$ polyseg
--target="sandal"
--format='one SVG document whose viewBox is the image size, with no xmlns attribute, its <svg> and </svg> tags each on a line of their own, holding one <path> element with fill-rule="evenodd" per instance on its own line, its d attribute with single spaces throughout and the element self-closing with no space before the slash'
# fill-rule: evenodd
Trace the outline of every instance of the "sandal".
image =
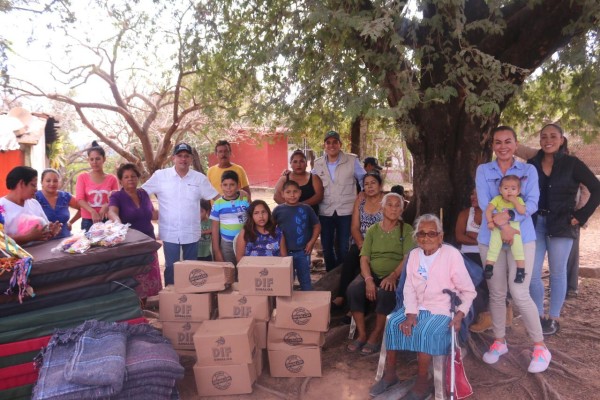
<svg viewBox="0 0 600 400">
<path fill-rule="evenodd" d="M 362 348 L 360 352 L 363 355 L 370 355 L 375 354 L 380 352 L 381 348 L 381 344 L 376 344 L 366 343 Z"/>
<path fill-rule="evenodd" d="M 364 342 L 363 342 L 357 339 L 357 340 L 352 341 L 351 343 L 347 345 L 346 350 L 351 353 L 354 353 L 359 351 L 368 343 Z"/>
</svg>

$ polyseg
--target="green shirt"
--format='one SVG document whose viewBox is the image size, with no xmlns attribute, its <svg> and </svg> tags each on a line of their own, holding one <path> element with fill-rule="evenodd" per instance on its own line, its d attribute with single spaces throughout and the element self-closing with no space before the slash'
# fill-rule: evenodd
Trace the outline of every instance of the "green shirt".
<svg viewBox="0 0 600 400">
<path fill-rule="evenodd" d="M 412 237 L 413 227 L 403 222 L 402 235 L 400 225 L 390 232 L 385 232 L 381 227 L 381 223 L 379 222 L 369 227 L 366 233 L 362 249 L 360 255 L 369 257 L 371 270 L 378 278 L 383 278 L 391 273 L 402 261 L 405 255 L 415 246 Z"/>
<path fill-rule="evenodd" d="M 211 255 L 211 249 L 212 245 L 211 236 L 213 235 L 207 234 L 202 234 L 199 241 L 198 248 L 198 252 L 197 257 L 207 257 Z M 210 219 L 206 219 L 201 221 L 201 231 L 203 231 L 211 229 L 212 223 Z"/>
</svg>

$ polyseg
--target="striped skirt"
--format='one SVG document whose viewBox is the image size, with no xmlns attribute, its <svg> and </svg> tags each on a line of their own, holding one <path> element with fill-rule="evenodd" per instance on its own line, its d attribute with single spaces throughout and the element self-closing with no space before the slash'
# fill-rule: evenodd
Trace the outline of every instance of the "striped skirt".
<svg viewBox="0 0 600 400">
<path fill-rule="evenodd" d="M 432 355 L 445 355 L 449 353 L 451 341 L 451 333 L 448 326 L 451 320 L 449 316 L 441 315 L 435 315 L 428 311 L 419 311 L 417 318 L 417 324 L 413 328 L 411 336 L 406 336 L 400 331 L 399 326 L 406 319 L 404 306 L 391 315 L 386 328 L 386 346 L 387 350 L 405 350 L 426 353 Z"/>
</svg>

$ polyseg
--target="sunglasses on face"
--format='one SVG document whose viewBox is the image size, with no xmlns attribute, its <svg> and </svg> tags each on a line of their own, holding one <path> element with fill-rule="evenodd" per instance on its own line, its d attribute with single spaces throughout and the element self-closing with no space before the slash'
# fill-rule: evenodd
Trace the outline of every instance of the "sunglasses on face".
<svg viewBox="0 0 600 400">
<path fill-rule="evenodd" d="M 416 236 L 419 238 L 423 238 L 427 237 L 432 238 L 436 238 L 440 233 L 435 231 L 423 232 L 425 231 L 420 231 L 416 233 Z"/>
</svg>

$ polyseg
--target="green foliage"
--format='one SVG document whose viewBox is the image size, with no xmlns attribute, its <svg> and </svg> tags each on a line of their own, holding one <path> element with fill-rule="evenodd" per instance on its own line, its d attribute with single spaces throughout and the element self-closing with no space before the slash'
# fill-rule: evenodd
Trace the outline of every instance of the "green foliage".
<svg viewBox="0 0 600 400">
<path fill-rule="evenodd" d="M 600 31 L 595 30 L 573 41 L 554 57 L 546 62 L 540 69 L 539 74 L 534 75 L 526 83 L 518 95 L 514 97 L 503 112 L 503 119 L 508 123 L 518 127 L 530 135 L 536 133 L 545 123 L 552 122 L 558 123 L 567 131 L 583 137 L 586 142 L 593 140 L 600 130 L 600 44 L 599 37 Z"/>
</svg>

